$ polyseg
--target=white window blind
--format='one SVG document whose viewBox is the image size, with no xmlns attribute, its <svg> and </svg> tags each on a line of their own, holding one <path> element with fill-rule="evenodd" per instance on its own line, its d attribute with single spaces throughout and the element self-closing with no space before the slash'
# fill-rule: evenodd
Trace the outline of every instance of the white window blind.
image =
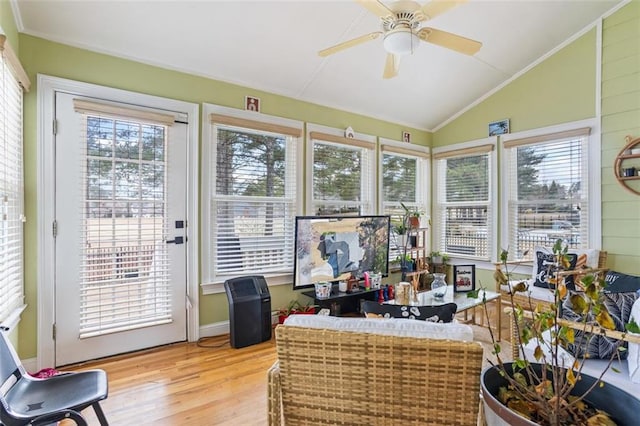
<svg viewBox="0 0 640 426">
<path fill-rule="evenodd" d="M 467 257 L 483 260 L 489 260 L 491 255 L 489 251 L 490 243 L 489 236 L 493 234 L 492 225 L 492 209 L 491 158 L 490 152 L 493 146 L 485 146 L 468 150 L 464 150 L 442 153 L 436 157 L 437 183 L 437 208 L 438 249 L 451 255 Z"/>
<path fill-rule="evenodd" d="M 24 184 L 23 175 L 22 105 L 23 99 L 23 88 L 17 76 L 24 75 L 24 71 L 17 73 L 21 68 L 18 62 L 10 61 L 12 54 L 4 36 L 0 36 L 0 97 L 0 264 L 0 325 L 10 327 L 17 322 L 20 313 L 24 306 L 23 277 L 23 224 L 24 220 L 23 199 Z"/>
<path fill-rule="evenodd" d="M 296 150 L 301 129 L 211 114 L 211 154 L 208 165 L 212 171 L 210 178 L 210 233 L 208 237 L 209 251 L 213 257 L 213 262 L 206 262 L 210 281 L 218 282 L 233 276 L 255 274 L 270 276 L 290 274 L 293 268 L 293 236 L 297 209 Z"/>
<path fill-rule="evenodd" d="M 167 233 L 166 206 L 166 187 L 167 125 L 157 124 L 157 120 L 143 121 L 132 117 L 142 117 L 134 112 L 129 119 L 115 117 L 110 111 L 100 112 L 99 104 L 93 104 L 94 108 L 87 110 L 85 104 L 74 99 L 76 111 L 82 114 L 83 124 L 79 140 L 83 145 L 83 217 L 83 261 L 80 276 L 80 337 L 83 338 L 171 322 L 171 295 L 168 253 L 165 237 Z M 128 115 L 126 109 L 120 109 L 118 115 L 124 117 Z"/>
<path fill-rule="evenodd" d="M 427 161 L 414 153 L 402 153 L 389 150 L 383 148 L 381 159 L 381 192 L 382 214 L 391 215 L 394 233 L 390 246 L 390 259 L 394 259 L 400 254 L 398 249 L 401 245 L 398 237 L 394 230 L 395 226 L 402 224 L 402 218 L 405 213 L 402 203 L 412 211 L 416 210 L 421 212 L 421 222 L 425 223 L 428 210 L 426 192 Z"/>
<path fill-rule="evenodd" d="M 510 251 L 517 258 L 531 259 L 534 246 L 551 246 L 557 239 L 561 239 L 568 244 L 570 248 L 586 248 L 589 240 L 589 229 L 588 146 L 589 127 L 571 131 L 507 141 L 505 145 L 509 184 L 508 189 L 508 226 Z"/>
<path fill-rule="evenodd" d="M 370 142 L 334 136 L 318 132 L 311 132 L 312 167 L 310 213 L 315 215 L 360 214 L 369 214 L 374 212 L 372 190 L 375 185 L 375 176 L 372 168 L 375 157 L 375 145 Z"/>
</svg>

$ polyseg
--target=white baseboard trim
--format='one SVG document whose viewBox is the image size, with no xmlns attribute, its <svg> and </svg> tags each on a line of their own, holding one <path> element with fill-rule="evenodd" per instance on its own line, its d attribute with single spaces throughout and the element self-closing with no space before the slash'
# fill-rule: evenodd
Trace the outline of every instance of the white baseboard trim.
<svg viewBox="0 0 640 426">
<path fill-rule="evenodd" d="M 208 337 L 222 335 L 230 333 L 230 329 L 229 320 L 203 325 L 201 325 L 199 329 L 199 335 L 202 339 L 202 337 Z"/>
<path fill-rule="evenodd" d="M 202 339 L 202 337 L 209 337 L 227 334 L 230 334 L 230 324 L 228 320 L 220 321 L 221 322 L 212 323 L 200 326 L 199 331 L 199 335 Z M 271 319 L 272 325 L 278 324 L 278 311 L 271 311 Z"/>
<path fill-rule="evenodd" d="M 34 373 L 38 371 L 37 365 L 38 366 L 37 358 L 30 358 L 28 359 L 21 360 L 22 363 L 27 372 Z"/>
</svg>

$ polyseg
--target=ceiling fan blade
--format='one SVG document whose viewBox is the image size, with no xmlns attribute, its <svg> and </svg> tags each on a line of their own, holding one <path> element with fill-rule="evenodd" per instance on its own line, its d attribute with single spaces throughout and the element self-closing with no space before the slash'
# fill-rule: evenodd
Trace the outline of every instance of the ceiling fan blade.
<svg viewBox="0 0 640 426">
<path fill-rule="evenodd" d="M 426 27 L 421 29 L 418 33 L 419 38 L 424 41 L 437 45 L 468 55 L 473 55 L 478 52 L 483 43 L 444 31 Z"/>
<path fill-rule="evenodd" d="M 425 20 L 433 19 L 433 18 L 442 14 L 462 3 L 465 3 L 469 0 L 433 0 L 423 6 L 422 6 L 421 10 L 424 15 Z"/>
<path fill-rule="evenodd" d="M 397 76 L 399 69 L 400 57 L 390 53 L 388 53 L 387 56 L 384 69 L 383 76 L 384 79 L 389 79 Z"/>
<path fill-rule="evenodd" d="M 319 56 L 325 57 L 343 50 L 360 44 L 378 38 L 383 32 L 373 32 L 338 44 L 328 48 L 322 50 L 318 52 Z"/>
<path fill-rule="evenodd" d="M 383 19 L 395 16 L 394 12 L 392 11 L 386 6 L 378 0 L 355 0 L 359 3 L 366 8 L 371 12 Z"/>
</svg>

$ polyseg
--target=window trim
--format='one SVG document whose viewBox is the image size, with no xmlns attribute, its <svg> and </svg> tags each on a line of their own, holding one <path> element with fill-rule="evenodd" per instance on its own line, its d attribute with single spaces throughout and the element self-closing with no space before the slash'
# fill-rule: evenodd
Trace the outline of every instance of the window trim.
<svg viewBox="0 0 640 426">
<path fill-rule="evenodd" d="M 521 139 L 538 140 L 543 140 L 545 135 L 561 134 L 590 127 L 591 131 L 587 137 L 589 149 L 587 167 L 592 172 L 588 173 L 588 192 L 587 196 L 589 200 L 589 220 L 587 225 L 589 230 L 588 248 L 600 250 L 602 246 L 601 199 L 601 145 L 600 126 L 596 117 L 587 119 L 570 122 L 508 134 L 500 137 L 499 152 L 501 160 L 501 196 L 500 217 L 505 218 L 501 222 L 500 233 L 501 231 L 500 248 L 506 248 L 509 244 L 509 234 L 508 211 L 509 194 L 508 179 L 509 165 L 507 148 L 503 145 L 509 146 Z M 526 266 L 532 262 L 524 262 Z"/>
<path fill-rule="evenodd" d="M 225 116 L 234 123 L 260 123 L 266 127 L 257 130 L 268 130 L 272 131 L 280 126 L 300 129 L 300 135 L 296 151 L 296 163 L 295 168 L 297 176 L 301 176 L 303 168 L 302 130 L 304 129 L 304 123 L 300 121 L 248 111 L 206 103 L 202 103 L 202 145 L 200 163 L 200 183 L 201 193 L 200 198 L 201 228 L 200 233 L 203 243 L 201 249 L 200 274 L 200 286 L 203 295 L 224 293 L 224 281 L 206 279 L 209 275 L 208 269 L 210 265 L 204 260 L 213 258 L 209 242 L 212 224 L 209 210 L 210 202 L 211 181 L 213 170 L 210 166 L 209 162 L 212 152 L 210 142 L 213 136 L 213 127 L 211 123 L 211 115 Z M 293 270 L 291 273 L 270 275 L 264 275 L 269 286 L 291 284 Z M 303 180 L 298 178 L 296 182 L 296 193 L 295 197 L 296 209 L 296 214 L 301 214 Z M 295 137 L 292 133 L 287 136 Z"/>
<path fill-rule="evenodd" d="M 374 214 L 377 207 L 377 193 L 376 189 L 377 183 L 377 156 L 376 136 L 356 132 L 353 139 L 344 137 L 344 130 L 334 128 L 312 123 L 307 123 L 306 136 L 306 152 L 304 174 L 301 180 L 304 180 L 305 197 L 304 212 L 308 215 L 315 215 L 315 211 L 313 211 L 313 143 L 317 140 L 334 144 L 343 144 L 347 147 L 359 147 L 365 149 L 369 149 L 371 153 L 371 158 L 369 162 L 369 173 L 371 177 L 368 194 L 362 193 L 370 198 L 367 204 L 363 202 L 363 210 L 360 214 Z M 324 135 L 329 135 L 328 140 L 319 139 Z M 316 139 L 312 138 L 312 135 L 321 137 Z"/>
<path fill-rule="evenodd" d="M 461 156 L 472 156 L 486 153 L 490 159 L 490 167 L 489 174 L 491 182 L 489 188 L 489 204 L 491 208 L 492 214 L 488 221 L 492 231 L 487 233 L 488 240 L 487 242 L 488 258 L 458 254 L 449 254 L 452 264 L 457 264 L 456 259 L 471 260 L 481 265 L 496 262 L 498 257 L 498 218 L 500 214 L 499 208 L 498 177 L 498 150 L 496 146 L 498 142 L 498 136 L 491 137 L 434 148 L 432 152 L 432 159 L 437 160 Z M 438 179 L 439 169 L 437 162 L 432 162 L 432 179 L 433 185 L 432 200 L 433 215 L 439 209 L 440 201 L 439 191 L 435 190 L 443 183 Z M 432 250 L 444 252 L 440 244 L 440 234 L 443 230 L 442 224 L 435 220 L 432 226 Z"/>
</svg>

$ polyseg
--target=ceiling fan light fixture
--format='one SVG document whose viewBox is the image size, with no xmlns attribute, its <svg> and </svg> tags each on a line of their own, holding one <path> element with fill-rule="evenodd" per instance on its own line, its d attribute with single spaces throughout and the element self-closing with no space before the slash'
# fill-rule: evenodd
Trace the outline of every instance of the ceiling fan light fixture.
<svg viewBox="0 0 640 426">
<path fill-rule="evenodd" d="M 383 46 L 387 52 L 397 55 L 407 55 L 412 54 L 419 44 L 421 39 L 409 28 L 400 28 L 387 32 L 384 37 Z"/>
</svg>

